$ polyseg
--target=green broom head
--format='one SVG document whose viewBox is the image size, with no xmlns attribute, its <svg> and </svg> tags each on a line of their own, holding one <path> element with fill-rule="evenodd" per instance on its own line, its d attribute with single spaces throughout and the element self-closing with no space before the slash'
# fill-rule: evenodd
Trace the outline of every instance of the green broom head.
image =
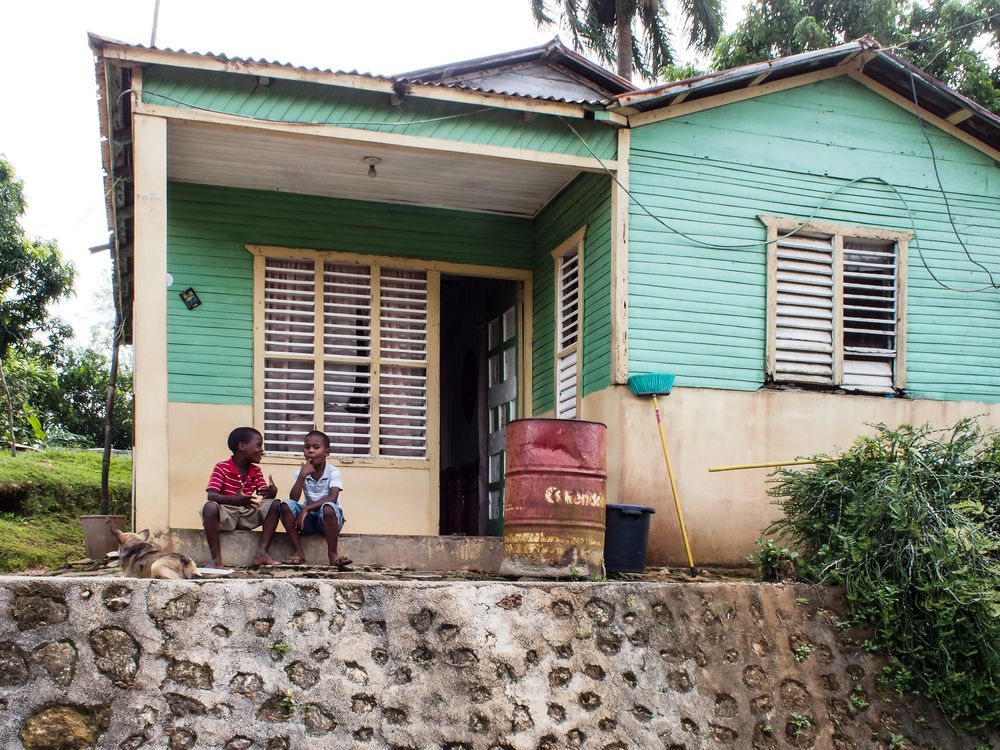
<svg viewBox="0 0 1000 750">
<path fill-rule="evenodd" d="M 641 374 L 628 377 L 628 385 L 632 392 L 638 396 L 661 395 L 668 395 L 670 392 L 676 378 L 674 374 Z"/>
</svg>

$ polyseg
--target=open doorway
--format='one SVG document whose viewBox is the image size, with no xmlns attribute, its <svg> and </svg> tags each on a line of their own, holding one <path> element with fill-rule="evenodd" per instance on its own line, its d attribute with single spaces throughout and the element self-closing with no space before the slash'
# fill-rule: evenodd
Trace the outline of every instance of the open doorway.
<svg viewBox="0 0 1000 750">
<path fill-rule="evenodd" d="M 440 300 L 441 322 L 440 353 L 441 435 L 440 534 L 497 535 L 502 533 L 506 424 L 518 415 L 518 335 L 520 324 L 517 315 L 518 281 L 442 275 Z"/>
</svg>

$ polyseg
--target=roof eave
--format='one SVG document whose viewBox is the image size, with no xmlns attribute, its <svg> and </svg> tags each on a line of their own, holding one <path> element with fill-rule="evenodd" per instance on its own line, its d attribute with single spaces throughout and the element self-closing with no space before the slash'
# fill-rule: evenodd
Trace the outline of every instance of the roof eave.
<svg viewBox="0 0 1000 750">
<path fill-rule="evenodd" d="M 669 105 L 671 100 L 683 94 L 688 101 L 697 98 L 700 93 L 709 96 L 742 87 L 743 83 L 802 68 L 803 73 L 844 64 L 863 51 L 873 48 L 868 40 L 857 40 L 833 47 L 751 64 L 669 83 L 637 92 L 618 95 L 610 108 L 615 111 L 627 109 L 633 112 L 641 112 Z"/>
<path fill-rule="evenodd" d="M 431 82 L 480 70 L 531 61 L 541 60 L 547 58 L 560 63 L 606 90 L 609 96 L 637 90 L 631 82 L 606 69 L 563 45 L 556 36 L 553 40 L 543 45 L 417 70 L 399 74 L 397 78 L 415 81 Z"/>
<path fill-rule="evenodd" d="M 495 92 L 470 90 L 412 81 L 402 77 L 393 78 L 354 71 L 348 72 L 307 68 L 261 59 L 232 58 L 224 55 L 165 49 L 129 44 L 90 33 L 91 46 L 96 54 L 122 64 L 155 64 L 186 68 L 264 76 L 280 79 L 300 81 L 393 95 L 397 95 L 402 91 L 407 96 L 544 114 L 552 114 L 574 118 L 586 118 L 599 102 L 577 103 Z"/>
</svg>

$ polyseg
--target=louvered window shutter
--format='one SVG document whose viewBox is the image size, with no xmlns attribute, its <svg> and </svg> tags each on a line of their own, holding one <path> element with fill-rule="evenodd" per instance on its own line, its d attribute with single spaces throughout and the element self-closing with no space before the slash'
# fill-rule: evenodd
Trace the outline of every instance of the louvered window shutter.
<svg viewBox="0 0 1000 750">
<path fill-rule="evenodd" d="M 325 262 L 323 296 L 324 397 L 323 430 L 330 439 L 332 453 L 343 455 L 369 455 L 371 448 L 371 374 L 372 322 L 372 269 L 368 266 Z"/>
<path fill-rule="evenodd" d="M 557 259 L 556 374 L 555 414 L 557 418 L 574 419 L 577 415 L 578 368 L 579 348 L 580 309 L 579 248 L 574 248 Z"/>
<path fill-rule="evenodd" d="M 420 459 L 427 458 L 428 422 L 428 329 L 429 291 L 427 271 L 343 262 L 264 258 L 264 438 L 269 452 L 299 454 L 305 433 L 318 428 L 329 436 L 333 455 Z"/>
<path fill-rule="evenodd" d="M 303 437 L 315 423 L 315 296 L 316 290 L 315 265 L 310 261 L 267 258 L 265 262 L 264 297 L 264 430 L 268 451 L 276 453 L 300 453 Z"/>
<path fill-rule="evenodd" d="M 834 385 L 834 244 L 832 238 L 796 235 L 780 239 L 776 245 L 776 295 L 774 380 Z"/>
<path fill-rule="evenodd" d="M 876 240 L 845 238 L 843 244 L 843 386 L 848 389 L 879 393 L 892 392 L 894 385 L 897 331 L 897 260 L 896 243 Z"/>
<path fill-rule="evenodd" d="M 403 458 L 425 458 L 427 453 L 427 424 L 428 288 L 427 273 L 421 270 L 388 268 L 380 268 L 379 297 L 379 405 L 378 430 L 379 454 L 386 457 Z"/>
</svg>

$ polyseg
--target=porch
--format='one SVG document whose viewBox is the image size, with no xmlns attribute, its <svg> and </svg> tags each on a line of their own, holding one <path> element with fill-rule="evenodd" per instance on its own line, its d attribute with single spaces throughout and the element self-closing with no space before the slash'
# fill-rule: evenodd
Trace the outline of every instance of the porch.
<svg viewBox="0 0 1000 750">
<path fill-rule="evenodd" d="M 473 572 L 494 574 L 498 571 L 502 553 L 502 538 L 494 536 L 471 536 L 360 534 L 343 534 L 338 545 L 340 552 L 353 560 L 353 568 L 387 568 L 429 573 Z M 259 541 L 259 532 L 236 531 L 222 535 L 222 554 L 225 567 L 250 567 Z M 203 531 L 195 529 L 174 529 L 169 532 L 169 545 L 172 550 L 190 556 L 199 566 L 207 566 L 210 561 Z M 326 539 L 313 535 L 301 538 L 307 565 L 322 566 L 327 564 Z M 270 553 L 277 560 L 287 559 L 293 552 L 285 533 L 277 533 L 271 545 Z"/>
<path fill-rule="evenodd" d="M 608 386 L 610 373 L 610 279 L 612 183 L 600 161 L 587 157 L 416 138 L 264 124 L 152 105 L 135 119 L 144 136 L 136 146 L 137 178 L 157 172 L 157 185 L 136 193 L 138 202 L 162 189 L 166 202 L 144 204 L 163 223 L 163 235 L 136 258 L 136 352 L 136 525 L 153 529 L 197 529 L 205 479 L 215 461 L 225 457 L 226 434 L 237 425 L 253 425 L 265 435 L 264 470 L 285 494 L 301 461 L 301 437 L 312 428 L 331 435 L 331 461 L 342 469 L 350 533 L 424 537 L 420 550 L 453 543 L 432 541 L 437 534 L 497 535 L 502 517 L 504 425 L 512 419 L 551 412 L 555 407 L 557 362 L 565 399 L 580 403 L 584 392 Z M 552 254 L 569 241 L 580 251 L 570 277 L 581 301 L 575 308 L 579 342 L 565 361 L 557 359 L 558 261 Z M 473 555 L 481 569 L 495 569 L 496 557 L 481 549 Z M 190 310 L 179 294 L 194 288 L 202 304 Z M 153 270 L 161 260 L 169 283 L 165 291 Z M 157 477 L 167 456 L 168 487 Z M 432 570 L 437 553 L 421 551 Z"/>
</svg>

